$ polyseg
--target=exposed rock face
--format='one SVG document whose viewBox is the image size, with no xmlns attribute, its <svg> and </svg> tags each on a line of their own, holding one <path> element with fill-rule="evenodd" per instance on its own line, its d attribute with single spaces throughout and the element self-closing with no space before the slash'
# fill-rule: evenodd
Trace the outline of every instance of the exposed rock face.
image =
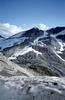
<svg viewBox="0 0 65 100">
<path fill-rule="evenodd" d="M 4 40 L 0 43 L 0 48 L 2 49 L 0 49 L 3 54 L 8 57 L 8 59 L 18 64 L 22 67 L 24 67 L 31 70 L 34 70 L 35 72 L 40 74 L 41 71 L 42 75 L 45 75 L 43 74 L 47 75 L 47 74 L 58 76 L 65 76 L 65 43 L 64 39 L 65 33 L 65 27 L 58 27 L 45 31 L 40 30 L 37 28 L 33 28 L 24 32 L 21 32 Z M 51 71 L 51 73 L 48 72 Z"/>
<path fill-rule="evenodd" d="M 16 64 L 10 61 L 4 56 L 1 54 L 0 55 L 0 75 L 5 77 L 9 77 L 17 75 L 20 76 L 18 75 L 24 76 L 22 75 L 26 76 L 30 76 L 31 75 L 32 77 L 32 74 L 26 70 L 27 69 L 22 68 Z"/>
<path fill-rule="evenodd" d="M 32 47 L 36 49 L 34 50 L 38 50 L 39 52 L 42 52 L 42 55 L 38 54 L 38 55 L 32 51 L 29 52 L 23 55 L 19 55 L 19 56 L 15 58 L 17 59 L 13 59 L 11 60 L 18 64 L 22 67 L 31 68 L 29 69 L 34 69 L 34 67 L 37 71 L 39 68 L 39 71 L 37 72 L 43 71 L 43 73 L 40 74 L 44 74 L 44 70 L 46 71 L 45 68 L 49 70 L 51 70 L 51 74 L 52 75 L 59 76 L 65 76 L 65 62 L 60 59 L 59 60 L 59 56 L 58 58 L 53 51 L 51 51 L 53 50 L 46 47 L 42 48 L 43 47 L 39 48 L 39 50 L 38 49 L 38 47 Z M 52 73 L 56 73 L 54 74 L 52 74 Z M 49 73 L 48 75 L 50 75 Z"/>
</svg>

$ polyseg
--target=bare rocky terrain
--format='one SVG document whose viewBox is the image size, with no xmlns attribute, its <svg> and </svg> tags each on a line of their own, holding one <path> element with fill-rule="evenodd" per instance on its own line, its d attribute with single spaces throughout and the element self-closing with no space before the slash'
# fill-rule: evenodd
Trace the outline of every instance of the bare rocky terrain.
<svg viewBox="0 0 65 100">
<path fill-rule="evenodd" d="M 16 34 L 8 38 L 7 38 L 0 36 L 0 100 L 65 100 L 65 27 L 57 27 L 46 31 L 43 31 L 37 28 L 33 28 L 29 30 L 22 32 Z"/>
</svg>

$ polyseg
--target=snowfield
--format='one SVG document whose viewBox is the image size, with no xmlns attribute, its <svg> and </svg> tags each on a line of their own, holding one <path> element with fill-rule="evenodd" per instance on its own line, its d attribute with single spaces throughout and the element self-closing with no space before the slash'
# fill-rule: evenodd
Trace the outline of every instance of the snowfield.
<svg viewBox="0 0 65 100">
<path fill-rule="evenodd" d="M 6 78 L 0 76 L 0 100 L 65 100 L 65 77 L 57 78 L 59 77 L 51 77 L 45 76 L 41 77 L 43 76 L 31 77 L 21 76 L 17 76 Z"/>
</svg>

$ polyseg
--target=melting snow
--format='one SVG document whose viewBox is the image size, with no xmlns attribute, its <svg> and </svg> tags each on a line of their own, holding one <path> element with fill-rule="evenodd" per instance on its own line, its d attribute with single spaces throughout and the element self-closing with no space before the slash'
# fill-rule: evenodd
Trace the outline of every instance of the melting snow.
<svg viewBox="0 0 65 100">
<path fill-rule="evenodd" d="M 56 52 L 58 53 L 62 53 L 63 50 L 64 52 L 64 49 L 65 43 L 64 43 L 59 39 L 56 38 L 56 35 L 51 35 L 51 37 L 53 37 L 57 42 L 60 46 L 60 49 Z"/>
<path fill-rule="evenodd" d="M 47 37 L 48 33 L 44 31 L 44 34 L 43 35 L 36 38 L 32 44 L 34 44 L 34 45 L 39 43 L 39 39 Z M 44 43 L 43 45 L 41 41 L 41 46 L 44 46 Z"/>
<path fill-rule="evenodd" d="M 64 30 L 56 34 L 53 35 L 56 37 L 59 35 L 65 35 L 65 30 Z"/>
<path fill-rule="evenodd" d="M 61 59 L 63 61 L 65 61 L 61 56 L 56 53 L 57 52 L 53 50 L 57 57 Z"/>
<path fill-rule="evenodd" d="M 32 51 L 38 55 L 38 54 L 42 55 L 42 53 L 38 51 L 37 51 L 31 47 L 26 46 L 25 48 L 20 51 L 19 51 L 15 53 L 13 53 L 15 54 L 8 58 L 11 59 L 16 59 L 16 57 L 20 56 L 18 55 L 23 55 L 31 51 Z"/>
</svg>

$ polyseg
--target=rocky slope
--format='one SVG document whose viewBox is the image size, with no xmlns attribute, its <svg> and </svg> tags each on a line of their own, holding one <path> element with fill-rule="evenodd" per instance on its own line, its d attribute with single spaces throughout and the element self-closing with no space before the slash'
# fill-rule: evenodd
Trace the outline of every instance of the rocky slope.
<svg viewBox="0 0 65 100">
<path fill-rule="evenodd" d="M 9 77 L 14 76 L 18 75 L 17 76 L 21 75 L 22 76 L 32 76 L 32 74 L 28 71 L 26 69 L 22 68 L 16 64 L 10 61 L 4 56 L 0 53 L 0 75 L 4 77 Z"/>
<path fill-rule="evenodd" d="M 30 77 L 32 78 L 28 77 L 29 78 L 22 76 L 14 76 L 16 77 L 6 78 L 0 77 L 0 100 L 65 100 L 65 78 L 61 77 L 63 78 L 51 77 L 46 76 L 42 77 Z"/>
<path fill-rule="evenodd" d="M 65 43 L 64 39 L 65 35 L 65 27 L 58 27 L 45 31 L 43 31 L 37 28 L 33 28 L 24 32 L 21 32 L 15 35 L 3 40 L 4 41 L 0 42 L 0 50 L 4 55 L 8 57 L 8 59 L 18 64 L 22 67 L 26 67 L 28 69 L 34 70 L 36 72 L 49 75 L 61 76 L 65 76 Z"/>
</svg>

